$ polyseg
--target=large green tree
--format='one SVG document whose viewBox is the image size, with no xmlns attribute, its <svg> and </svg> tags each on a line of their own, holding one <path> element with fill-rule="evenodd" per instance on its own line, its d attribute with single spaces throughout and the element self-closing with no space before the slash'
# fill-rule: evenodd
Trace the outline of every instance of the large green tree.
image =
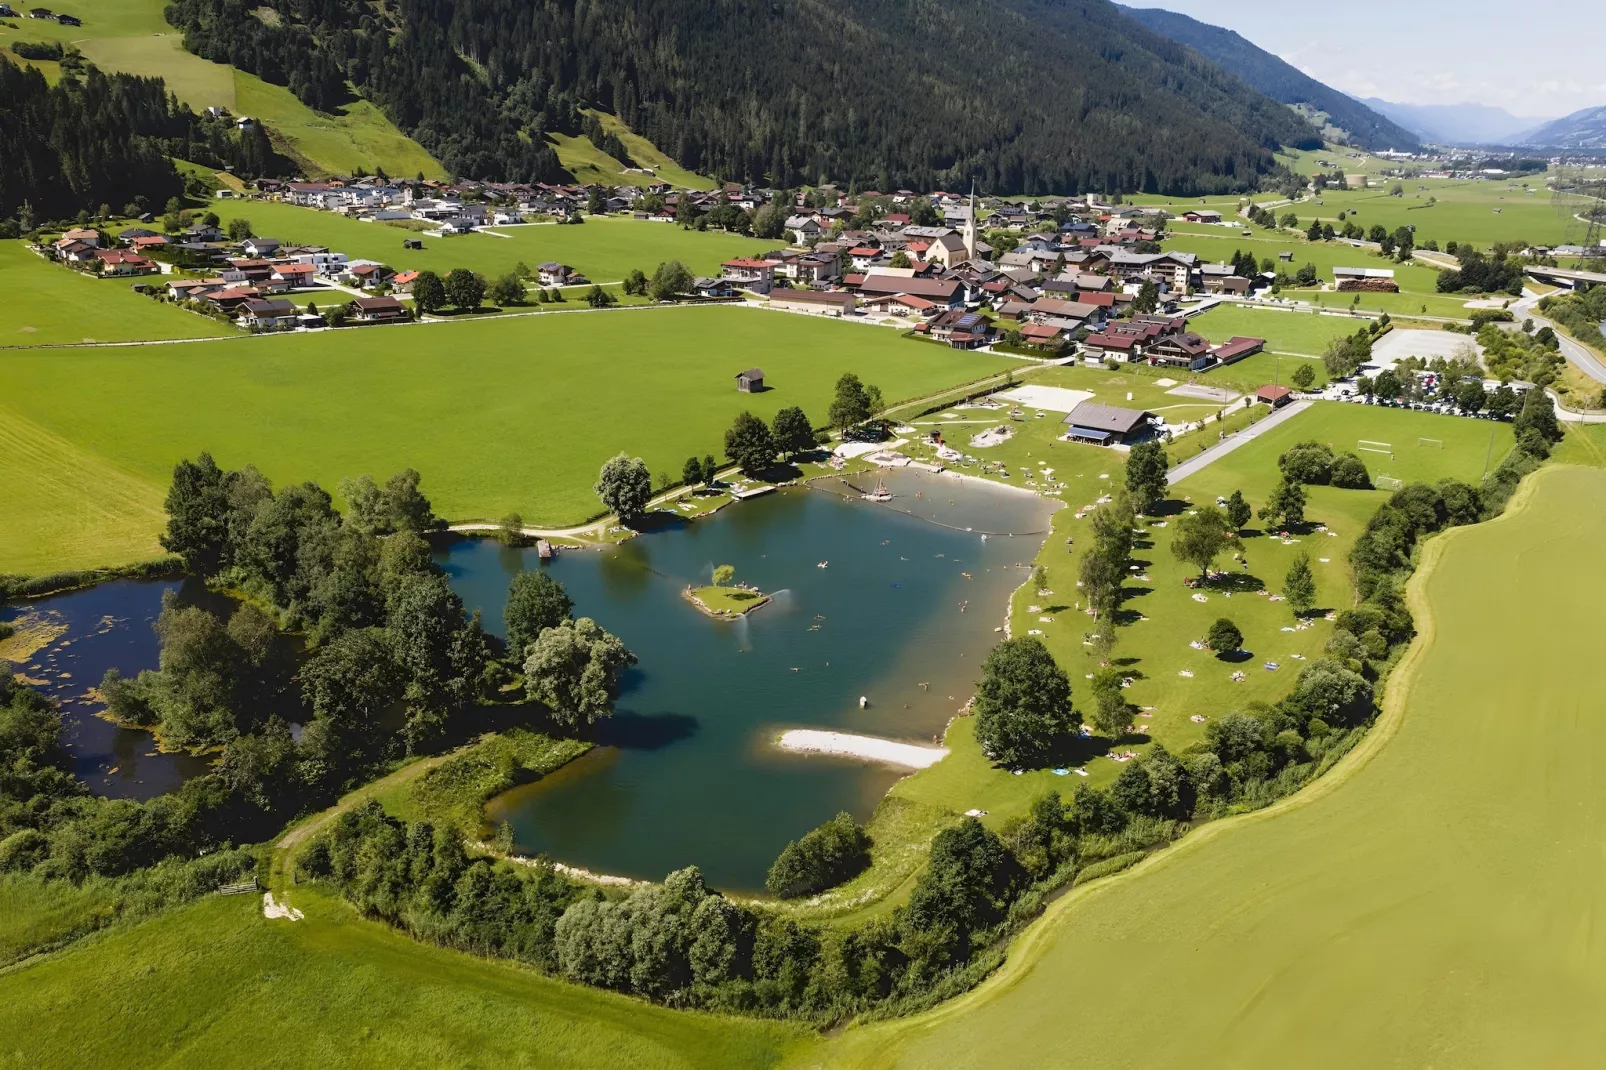
<svg viewBox="0 0 1606 1070">
<path fill-rule="evenodd" d="M 1176 530 L 1171 545 L 1171 551 L 1178 560 L 1192 564 L 1200 569 L 1202 579 L 1207 576 L 1210 565 L 1231 543 L 1229 521 L 1220 510 L 1212 506 L 1205 506 L 1182 516 L 1176 522 Z"/>
<path fill-rule="evenodd" d="M 1038 637 L 1027 636 L 1009 639 L 995 647 L 984 662 L 974 704 L 976 738 L 983 751 L 992 761 L 1010 768 L 1042 765 L 1078 728 L 1072 712 L 1070 681 Z"/>
<path fill-rule="evenodd" d="M 546 628 L 556 627 L 571 617 L 574 606 L 563 585 L 545 571 L 520 571 L 511 580 L 504 615 L 509 653 L 521 663 L 528 648 Z"/>
<path fill-rule="evenodd" d="M 744 411 L 738 415 L 725 436 L 725 453 L 749 475 L 760 473 L 774 465 L 777 451 L 775 438 L 763 421 L 749 412 Z"/>
<path fill-rule="evenodd" d="M 1308 553 L 1300 552 L 1291 565 L 1285 578 L 1283 596 L 1296 615 L 1303 615 L 1315 605 L 1316 591 L 1314 578 Z"/>
<path fill-rule="evenodd" d="M 806 415 L 800 407 L 793 406 L 784 408 L 777 412 L 772 423 L 772 433 L 777 449 L 791 457 L 797 454 L 812 449 L 814 445 L 814 435 L 812 426 Z"/>
<path fill-rule="evenodd" d="M 464 268 L 455 268 L 443 279 L 446 296 L 452 305 L 463 310 L 471 311 L 479 307 L 485 295 L 486 284 L 483 278 L 471 270 Z"/>
<path fill-rule="evenodd" d="M 1125 478 L 1126 486 L 1137 509 L 1145 512 L 1165 497 L 1169 464 L 1164 447 L 1158 441 L 1150 440 L 1133 445 L 1127 459 Z"/>
<path fill-rule="evenodd" d="M 616 636 L 605 631 L 589 618 L 580 618 L 543 630 L 531 646 L 524 664 L 527 697 L 545 704 L 556 721 L 570 727 L 589 725 L 611 714 L 619 692 L 619 682 L 624 670 L 638 661 Z"/>
<path fill-rule="evenodd" d="M 415 306 L 420 313 L 434 313 L 447 305 L 448 297 L 444 282 L 436 272 L 428 270 L 420 271 L 411 288 L 411 292 Z"/>
<path fill-rule="evenodd" d="M 651 475 L 645 463 L 639 458 L 632 459 L 622 452 L 604 464 L 594 488 L 604 506 L 617 515 L 621 523 L 629 526 L 639 523 L 644 516 L 651 497 Z"/>
</svg>

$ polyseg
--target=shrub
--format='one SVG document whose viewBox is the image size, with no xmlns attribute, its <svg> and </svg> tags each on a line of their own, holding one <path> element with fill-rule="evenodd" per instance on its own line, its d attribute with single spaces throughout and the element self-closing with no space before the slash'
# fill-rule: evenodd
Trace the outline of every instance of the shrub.
<svg viewBox="0 0 1606 1070">
<path fill-rule="evenodd" d="M 766 876 L 766 888 L 780 898 L 794 898 L 812 894 L 850 879 L 868 866 L 871 841 L 865 830 L 848 813 L 844 812 L 784 847 Z"/>
</svg>

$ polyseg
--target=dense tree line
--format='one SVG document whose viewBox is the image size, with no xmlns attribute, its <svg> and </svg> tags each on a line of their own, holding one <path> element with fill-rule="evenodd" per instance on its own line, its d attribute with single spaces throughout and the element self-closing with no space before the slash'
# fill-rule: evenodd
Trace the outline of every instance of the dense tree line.
<svg viewBox="0 0 1606 1070">
<path fill-rule="evenodd" d="M 1606 286 L 1594 286 L 1573 293 L 1550 295 L 1540 300 L 1540 310 L 1563 326 L 1577 339 L 1598 348 L 1606 348 L 1606 340 L 1599 325 L 1606 323 Z"/>
<path fill-rule="evenodd" d="M 1436 289 L 1442 293 L 1481 293 L 1504 292 L 1519 297 L 1522 290 L 1522 267 L 1502 250 L 1497 250 L 1490 256 L 1468 246 L 1463 245 L 1454 248 L 1461 265 L 1458 269 L 1441 272 L 1436 282 Z"/>
<path fill-rule="evenodd" d="M 260 125 L 242 135 L 228 121 L 200 118 L 167 93 L 162 79 L 103 73 L 93 66 L 84 67 L 81 76 L 69 71 L 52 87 L 36 68 L 15 66 L 0 56 L 0 99 L 7 101 L 0 113 L 0 219 L 19 218 L 27 227 L 38 221 L 135 206 L 140 210 L 157 209 L 184 192 L 184 181 L 168 157 L 174 156 L 217 167 L 230 166 L 248 174 L 282 174 L 288 162 L 277 156 Z"/>
<path fill-rule="evenodd" d="M 1248 189 L 1279 170 L 1271 151 L 1277 144 L 1316 145 L 1316 134 L 1301 118 L 1191 51 L 1124 19 L 1112 5 L 1023 0 L 988 5 L 920 0 L 835 0 L 825 5 L 734 5 L 717 1 L 524 5 L 510 0 L 403 0 L 376 6 L 352 0 L 274 1 L 272 25 L 242 0 L 179 0 L 166 10 L 190 50 L 289 86 L 309 105 L 326 109 L 341 99 L 346 78 L 455 173 L 506 180 L 556 180 L 562 173 L 545 135 L 585 130 L 584 106 L 611 112 L 692 170 L 779 187 L 834 180 L 868 188 L 957 188 L 972 180 L 991 192 L 1043 194 L 1095 190 L 1189 194 Z M 996 72 L 1045 53 L 1030 80 L 999 79 Z M 630 162 L 618 139 L 595 130 L 608 153 Z"/>
</svg>

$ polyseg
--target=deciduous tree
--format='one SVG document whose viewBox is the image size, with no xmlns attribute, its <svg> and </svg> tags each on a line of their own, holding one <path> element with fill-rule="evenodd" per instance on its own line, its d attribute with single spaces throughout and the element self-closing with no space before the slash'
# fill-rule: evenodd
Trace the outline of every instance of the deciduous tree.
<svg viewBox="0 0 1606 1070">
<path fill-rule="evenodd" d="M 621 523 L 630 526 L 639 522 L 644 516 L 651 497 L 651 476 L 647 465 L 639 458 L 632 459 L 622 452 L 604 464 L 594 489 L 605 506 L 619 517 Z"/>
<path fill-rule="evenodd" d="M 544 571 L 520 571 L 511 579 L 504 615 L 509 653 L 521 663 L 531 645 L 544 629 L 557 626 L 572 616 L 574 606 L 563 585 Z"/>
<path fill-rule="evenodd" d="M 1031 636 L 1008 639 L 991 651 L 984 662 L 974 704 L 977 740 L 987 757 L 1008 768 L 1042 764 L 1077 728 L 1071 709 L 1071 687 L 1066 675 L 1040 640 Z"/>
<path fill-rule="evenodd" d="M 529 650 L 524 666 L 527 696 L 546 705 L 556 721 L 570 727 L 586 726 L 612 714 L 623 671 L 638 660 L 617 637 L 607 632 L 589 618 L 579 618 L 542 631 Z"/>
</svg>

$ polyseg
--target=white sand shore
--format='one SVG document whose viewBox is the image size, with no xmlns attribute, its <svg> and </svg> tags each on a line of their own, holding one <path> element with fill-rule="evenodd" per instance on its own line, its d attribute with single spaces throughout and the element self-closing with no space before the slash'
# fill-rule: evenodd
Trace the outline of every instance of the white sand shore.
<svg viewBox="0 0 1606 1070">
<path fill-rule="evenodd" d="M 948 748 L 904 743 L 875 737 L 820 730 L 793 729 L 782 733 L 776 742 L 780 749 L 804 753 L 817 753 L 858 758 L 913 769 L 929 767 L 948 755 Z"/>
</svg>

